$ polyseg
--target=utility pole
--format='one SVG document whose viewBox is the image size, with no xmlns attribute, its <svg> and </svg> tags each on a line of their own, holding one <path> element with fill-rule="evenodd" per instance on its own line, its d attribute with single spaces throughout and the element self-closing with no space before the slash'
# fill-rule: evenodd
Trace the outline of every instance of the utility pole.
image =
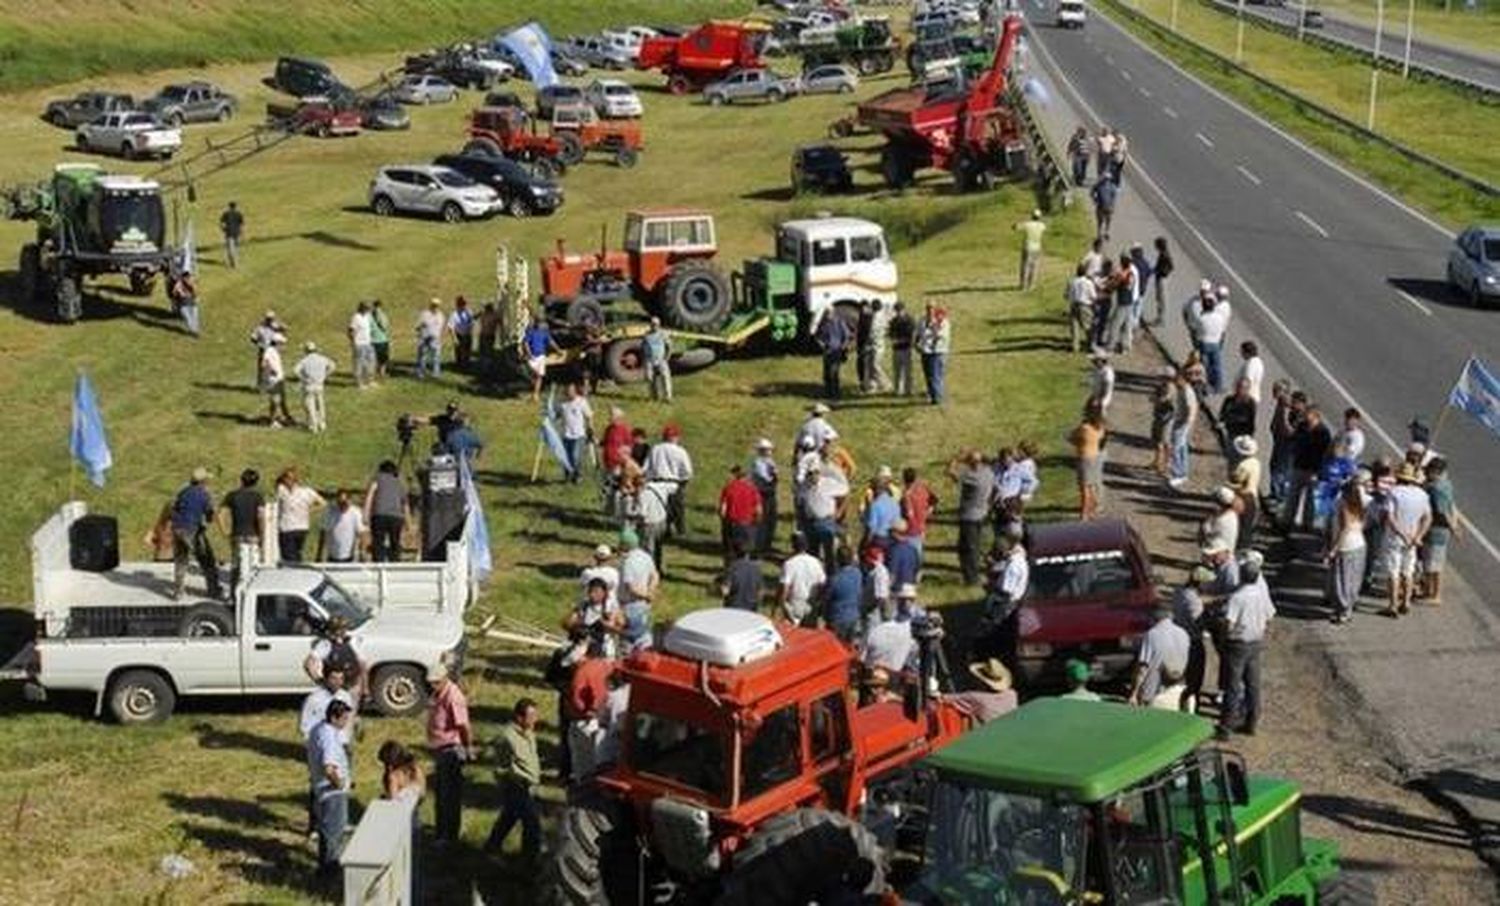
<svg viewBox="0 0 1500 906">
<path fill-rule="evenodd" d="M 1244 32 L 1244 0 L 1238 0 L 1237 7 L 1237 26 L 1235 60 L 1236 63 L 1242 63 L 1243 54 Z"/>
<path fill-rule="evenodd" d="M 1367 122 L 1367 129 L 1374 130 L 1377 100 L 1378 80 L 1380 65 L 1381 42 L 1383 29 L 1383 18 L 1384 0 L 1377 0 L 1377 18 L 1373 51 L 1371 78 Z"/>
<path fill-rule="evenodd" d="M 1178 12 L 1179 0 L 1172 0 L 1170 16 L 1170 30 L 1176 33 L 1178 24 Z"/>
<path fill-rule="evenodd" d="M 1408 78 L 1410 69 L 1413 36 L 1415 0 L 1408 0 L 1408 12 L 1402 75 L 1404 79 Z"/>
</svg>

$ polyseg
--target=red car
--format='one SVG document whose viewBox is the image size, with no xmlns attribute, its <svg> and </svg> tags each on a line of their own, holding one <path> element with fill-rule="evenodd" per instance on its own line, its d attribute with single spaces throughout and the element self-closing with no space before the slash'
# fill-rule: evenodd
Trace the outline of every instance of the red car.
<svg viewBox="0 0 1500 906">
<path fill-rule="evenodd" d="M 303 98 L 298 103 L 290 105 L 268 104 L 267 109 L 268 120 L 272 126 L 289 131 L 322 137 L 357 135 L 362 129 L 362 115 L 358 110 L 340 108 L 323 98 Z"/>
</svg>

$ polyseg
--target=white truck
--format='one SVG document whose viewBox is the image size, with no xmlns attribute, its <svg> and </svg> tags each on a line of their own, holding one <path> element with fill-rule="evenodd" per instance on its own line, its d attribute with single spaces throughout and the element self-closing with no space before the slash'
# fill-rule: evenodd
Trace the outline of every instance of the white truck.
<svg viewBox="0 0 1500 906">
<path fill-rule="evenodd" d="M 79 127 L 74 135 L 78 149 L 117 154 L 128 159 L 140 157 L 156 157 L 169 158 L 182 147 L 182 138 L 180 129 L 163 126 L 152 114 L 138 111 L 105 114 Z"/>
<path fill-rule="evenodd" d="M 25 679 L 27 697 L 43 701 L 50 690 L 94 692 L 96 716 L 106 706 L 122 725 L 165 720 L 181 696 L 297 695 L 312 688 L 303 665 L 320 628 L 333 616 L 345 618 L 357 650 L 370 667 L 369 693 L 377 711 L 389 715 L 411 714 L 423 707 L 426 672 L 437 664 L 458 670 L 465 649 L 464 614 L 473 592 L 469 576 L 466 537 L 448 544 L 446 562 L 259 565 L 247 569 L 230 603 L 209 599 L 200 577 L 192 575 L 184 601 L 174 600 L 172 563 L 124 561 L 106 572 L 74 569 L 70 555 L 71 526 L 87 513 L 84 503 L 70 501 L 33 533 L 31 548 L 37 638 L 10 661 L 6 675 Z"/>
<path fill-rule="evenodd" d="M 809 332 L 831 310 L 855 324 L 861 304 L 877 304 L 889 313 L 897 300 L 898 268 L 890 256 L 884 231 L 878 223 L 860 218 L 828 216 L 782 222 L 776 229 L 776 259 L 795 265 L 798 295 L 809 317 Z"/>
</svg>

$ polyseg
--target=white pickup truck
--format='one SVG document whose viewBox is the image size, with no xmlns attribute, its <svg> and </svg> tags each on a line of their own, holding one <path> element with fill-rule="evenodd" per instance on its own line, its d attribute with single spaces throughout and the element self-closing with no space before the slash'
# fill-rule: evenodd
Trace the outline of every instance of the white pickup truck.
<svg viewBox="0 0 1500 906">
<path fill-rule="evenodd" d="M 73 569 L 70 558 L 70 527 L 87 512 L 83 502 L 66 503 L 31 538 L 37 639 L 11 660 L 9 674 L 25 679 L 28 698 L 45 699 L 48 690 L 95 692 L 95 714 L 106 706 L 121 724 L 161 721 L 170 715 L 179 696 L 303 694 L 313 685 L 302 667 L 320 626 L 335 615 L 347 619 L 358 650 L 371 667 L 370 691 L 376 710 L 388 715 L 412 714 L 423 707 L 425 674 L 439 663 L 457 670 L 464 652 L 464 612 L 471 598 L 466 539 L 448 544 L 446 562 L 318 564 L 252 567 L 242 579 L 232 603 L 210 600 L 201 581 L 188 583 L 186 602 L 174 601 L 171 563 L 133 562 L 102 572 Z"/>
<path fill-rule="evenodd" d="M 152 115 L 144 112 L 107 113 L 77 128 L 75 136 L 78 149 L 117 154 L 128 159 L 140 157 L 155 157 L 170 158 L 182 145 L 181 130 L 164 126 Z"/>
</svg>

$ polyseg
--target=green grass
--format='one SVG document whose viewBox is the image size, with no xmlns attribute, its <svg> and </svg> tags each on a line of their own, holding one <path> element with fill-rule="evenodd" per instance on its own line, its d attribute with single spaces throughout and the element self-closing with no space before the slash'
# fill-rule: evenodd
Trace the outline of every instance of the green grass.
<svg viewBox="0 0 1500 906">
<path fill-rule="evenodd" d="M 395 317 L 398 361 L 411 358 L 410 324 L 428 296 L 485 298 L 493 289 L 493 250 L 500 241 L 533 258 L 550 250 L 556 237 L 591 246 L 605 224 L 616 240 L 625 209 L 645 204 L 702 206 L 716 211 L 725 264 L 769 251 L 772 223 L 821 208 L 876 216 L 891 226 L 906 299 L 939 298 L 955 312 L 952 401 L 945 409 L 856 399 L 833 416 L 867 477 L 879 463 L 920 466 L 952 497 L 937 471 L 959 449 L 1036 439 L 1044 452 L 1042 514 L 1062 516 L 1073 498 L 1064 437 L 1082 390 L 1083 362 L 1063 352 L 1060 292 L 1066 264 L 1087 239 L 1078 213 L 1056 219 L 1042 285 L 1030 295 L 1012 291 L 1017 252 L 1009 227 L 1035 204 L 1029 191 L 1013 186 L 983 197 L 958 197 L 936 176 L 899 197 L 880 190 L 872 140 L 851 141 L 862 191 L 851 199 L 786 199 L 786 167 L 793 146 L 818 139 L 846 101 L 822 96 L 775 106 L 714 109 L 649 90 L 646 154 L 633 172 L 592 161 L 567 175 L 568 204 L 558 217 L 520 222 L 502 219 L 453 227 L 416 219 L 377 220 L 362 209 L 369 175 L 381 164 L 426 159 L 460 145 L 463 104 L 414 110 L 410 133 L 296 141 L 200 186 L 197 207 L 183 207 L 206 242 L 201 284 L 206 334 L 195 343 L 174 330 L 161 302 L 119 298 L 74 327 L 55 326 L 14 305 L 14 273 L 0 273 L 0 417 L 11 502 L 0 513 L 0 600 L 23 604 L 30 596 L 27 538 L 76 483 L 66 456 L 69 396 L 75 369 L 87 368 L 97 387 L 117 463 L 103 492 L 77 486 L 93 508 L 119 516 L 127 558 L 145 555 L 138 539 L 161 504 L 200 462 L 226 477 L 252 465 L 266 475 L 298 462 L 321 489 L 364 484 L 377 461 L 396 452 L 392 424 L 398 412 L 433 412 L 454 396 L 472 413 L 487 444 L 481 474 L 499 571 L 473 616 L 496 612 L 554 626 L 576 593 L 571 577 L 594 544 L 613 535 L 588 488 L 527 480 L 535 447 L 536 407 L 510 390 L 487 392 L 451 375 L 429 385 L 401 377 L 362 393 L 340 384 L 329 391 L 331 433 L 321 439 L 248 422 L 262 407 L 248 387 L 253 365 L 246 334 L 263 308 L 275 307 L 290 324 L 294 344 L 312 338 L 347 362 L 342 330 L 354 301 L 378 294 Z M 26 706 L 12 690 L 4 692 L 5 729 L 0 742 L 0 899 L 9 902 L 302 902 L 311 859 L 298 834 L 305 773 L 288 702 L 197 703 L 159 727 L 129 731 L 93 720 L 87 703 Z M 607 393 L 597 409 L 615 403 L 654 433 L 669 419 L 682 424 L 702 477 L 690 489 L 692 544 L 671 547 L 663 617 L 708 604 L 716 565 L 713 506 L 726 469 L 762 434 L 786 447 L 819 376 L 817 360 L 788 354 L 736 359 L 679 380 L 675 406 L 651 405 L 637 386 Z M 492 734 L 508 703 L 539 686 L 537 660 L 478 639 L 465 676 L 482 734 Z M 59 158 L 68 135 L 35 120 L 39 91 L 0 97 L 0 120 L 9 153 L 0 159 L 0 183 L 39 178 Z M 468 850 L 427 867 L 445 902 L 467 902 L 471 882 L 500 902 L 513 902 L 520 877 Z M 387 738 L 419 740 L 419 722 L 371 719 L 357 753 L 358 795 L 368 799 L 377 787 L 376 747 Z M 228 199 L 238 199 L 248 218 L 244 266 L 232 274 L 218 266 L 213 223 Z M 475 848 L 495 818 L 496 797 L 487 772 L 474 770 L 464 838 Z M 936 526 L 933 601 L 964 599 L 953 579 L 953 525 Z M 218 67 L 208 73 L 259 109 L 261 64 Z M 183 852 L 198 868 L 189 879 L 168 883 L 155 866 L 169 852 Z M 11 256 L 28 235 L 24 224 L 0 223 L 0 246 Z M 340 72 L 372 73 L 389 57 L 336 59 Z M 189 141 L 231 134 L 242 125 L 191 127 Z M 132 91 L 172 76 L 171 72 L 114 80 Z M 0 627 L 24 625 L 25 610 L 3 610 Z M 861 98 L 889 87 L 889 81 L 867 84 Z"/>
<path fill-rule="evenodd" d="M 740 15 L 754 7 L 750 0 L 678 0 L 671 4 L 641 0 L 549 0 L 543 5 L 514 0 L 427 0 L 421 4 L 394 0 L 351 0 L 341 3 L 306 3 L 295 0 L 195 0 L 190 4 L 168 0 L 133 0 L 103 3 L 86 0 L 60 0 L 43 8 L 27 0 L 0 0 L 0 91 L 71 81 L 93 76 L 274 58 L 280 54 L 343 55 L 398 49 L 412 50 L 461 39 L 492 35 L 502 26 L 519 24 L 540 14 L 549 30 L 559 37 L 572 31 L 639 22 L 697 22 L 706 17 Z"/>
<path fill-rule="evenodd" d="M 1478 0 L 1475 9 L 1468 9 L 1463 0 L 1420 0 L 1414 8 L 1414 28 L 1415 36 L 1474 50 L 1492 56 L 1500 55 L 1500 4 L 1492 0 Z M 1373 0 L 1320 0 L 1325 10 L 1374 27 L 1377 15 L 1377 3 Z M 1404 39 L 1408 10 L 1406 4 L 1395 0 L 1384 4 L 1384 21 L 1387 34 L 1393 38 Z"/>
<path fill-rule="evenodd" d="M 1159 21 L 1142 23 L 1120 13 L 1113 18 L 1190 72 L 1378 182 L 1401 197 L 1453 226 L 1500 217 L 1500 201 L 1366 138 L 1242 74 L 1224 68 L 1217 60 L 1178 39 L 1166 26 L 1172 0 L 1139 0 L 1139 10 Z M 1382 73 L 1380 80 L 1380 104 L 1376 127 L 1380 133 L 1482 178 L 1494 178 L 1494 155 L 1488 150 L 1500 137 L 1500 108 L 1461 101 L 1440 87 Z M 1363 124 L 1370 69 L 1333 53 L 1246 25 L 1244 62 L 1246 67 L 1288 89 Z M 1234 20 L 1187 0 L 1181 1 L 1178 12 L 1180 33 L 1227 56 L 1234 56 Z M 1118 0 L 1101 0 L 1102 9 L 1124 10 Z"/>
</svg>

